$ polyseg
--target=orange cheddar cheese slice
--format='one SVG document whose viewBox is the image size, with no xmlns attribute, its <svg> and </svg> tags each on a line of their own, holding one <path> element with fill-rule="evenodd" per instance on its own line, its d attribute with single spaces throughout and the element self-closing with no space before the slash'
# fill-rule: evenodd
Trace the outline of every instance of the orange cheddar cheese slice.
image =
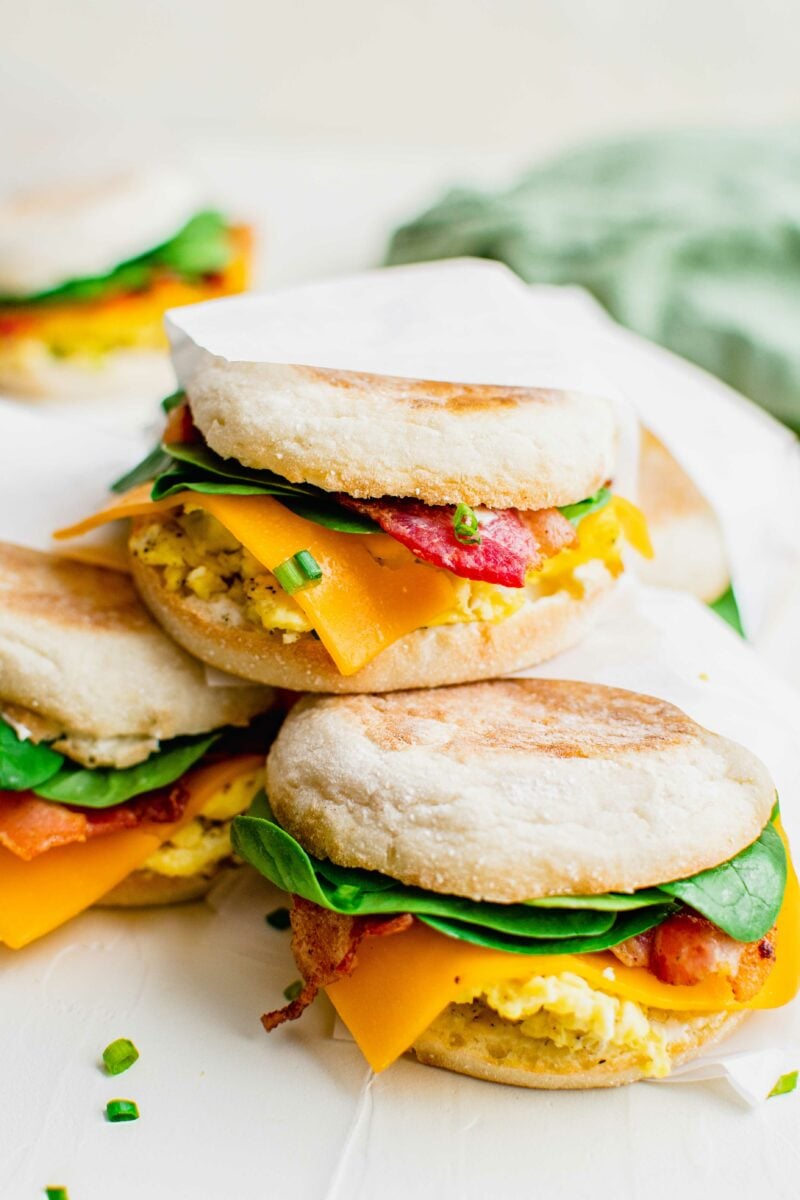
<svg viewBox="0 0 800 1200">
<path fill-rule="evenodd" d="M 12 949 L 19 949 L 56 928 L 99 900 L 130 873 L 143 865 L 151 855 L 180 828 L 189 823 L 224 786 L 262 766 L 264 758 L 254 755 L 244 755 L 193 770 L 182 781 L 189 791 L 189 801 L 179 821 L 171 824 L 148 824 L 49 851 L 28 862 L 0 846 L 0 942 Z"/>
<path fill-rule="evenodd" d="M 374 1071 L 381 1071 L 401 1056 L 450 1003 L 462 1001 L 497 983 L 568 972 L 580 976 L 594 989 L 650 1007 L 689 1012 L 777 1008 L 791 1000 L 800 987 L 800 889 L 791 863 L 786 892 L 777 924 L 777 961 L 761 991 L 747 1002 L 736 1002 L 726 979 L 718 974 L 693 987 L 664 984 L 646 969 L 626 967 L 610 953 L 546 956 L 523 956 L 485 948 L 448 937 L 418 922 L 404 934 L 366 939 L 359 948 L 355 971 L 326 989 L 334 1007 Z"/>
<path fill-rule="evenodd" d="M 310 551 L 324 572 L 318 586 L 294 593 L 293 597 L 306 614 L 342 676 L 354 674 L 402 636 L 423 627 L 453 607 L 454 593 L 450 578 L 440 570 L 414 562 L 380 565 L 366 547 L 369 535 L 348 534 L 328 529 L 297 515 L 270 496 L 207 495 L 190 491 L 158 502 L 148 501 L 149 485 L 145 484 L 121 496 L 99 513 L 56 533 L 57 538 L 75 537 L 117 518 L 144 516 L 183 505 L 203 508 L 217 519 L 270 572 L 302 549 Z"/>
<path fill-rule="evenodd" d="M 220 521 L 257 559 L 271 571 L 300 550 L 309 550 L 322 568 L 323 576 L 318 586 L 294 593 L 293 598 L 305 612 L 342 675 L 352 675 L 399 638 L 423 626 L 453 606 L 453 588 L 448 577 L 439 570 L 416 563 L 391 568 L 379 565 L 365 546 L 366 535 L 347 534 L 331 530 L 292 513 L 272 497 L 197 495 L 191 498 Z"/>
<path fill-rule="evenodd" d="M 101 510 L 71 525 L 58 529 L 53 535 L 54 539 L 59 540 L 71 539 L 88 533 L 110 522 L 117 520 L 155 514 L 179 507 L 190 493 L 184 493 L 158 501 L 150 500 L 151 483 L 143 483 L 113 499 Z"/>
</svg>

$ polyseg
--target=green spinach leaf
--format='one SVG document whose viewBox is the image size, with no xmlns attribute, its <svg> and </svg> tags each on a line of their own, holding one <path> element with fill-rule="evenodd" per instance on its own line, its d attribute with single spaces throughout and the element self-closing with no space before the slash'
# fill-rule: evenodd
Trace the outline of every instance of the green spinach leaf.
<svg viewBox="0 0 800 1200">
<path fill-rule="evenodd" d="M 411 912 L 442 932 L 484 945 L 525 953 L 564 953 L 604 949 L 659 924 L 683 902 L 703 913 L 737 940 L 754 941 L 773 925 L 785 888 L 786 865 L 782 842 L 771 824 L 756 844 L 722 866 L 689 879 L 629 894 L 610 893 L 596 896 L 557 896 L 511 905 L 477 902 L 404 885 L 388 876 L 312 858 L 275 820 L 262 793 L 246 815 L 236 818 L 233 825 L 233 842 L 237 853 L 283 890 L 299 895 L 323 907 L 348 915 Z M 742 901 L 741 881 L 747 879 L 756 901 Z M 718 900 L 712 916 L 710 898 L 713 893 Z M 733 908 L 719 900 L 729 894 Z M 716 886 L 710 886 L 708 876 L 716 876 Z"/>
<path fill-rule="evenodd" d="M 64 757 L 43 743 L 36 744 L 31 741 L 20 739 L 14 729 L 0 718 L 0 790 L 20 791 L 35 788 L 55 776 L 64 762 Z"/>
<path fill-rule="evenodd" d="M 0 304 L 13 306 L 49 303 L 84 303 L 102 298 L 113 293 L 139 291 L 151 286 L 155 273 L 168 269 L 190 282 L 205 275 L 218 273 L 228 265 L 234 253 L 225 219 L 220 213 L 206 211 L 197 214 L 170 240 L 138 257 L 125 261 L 106 274 L 71 280 L 55 288 L 28 296 L 0 297 Z"/>
<path fill-rule="evenodd" d="M 353 915 L 407 912 L 437 916 L 534 939 L 581 937 L 606 933 L 615 923 L 615 913 L 601 910 L 558 910 L 534 909 L 522 904 L 508 905 L 474 901 L 404 885 L 378 873 L 344 868 L 314 859 L 284 830 L 268 817 L 259 815 L 256 807 L 235 822 L 233 836 L 236 851 L 280 887 L 339 913 Z"/>
<path fill-rule="evenodd" d="M 201 443 L 171 443 L 154 449 L 132 470 L 112 484 L 112 490 L 118 493 L 153 479 L 151 497 L 155 502 L 188 490 L 203 494 L 274 495 L 291 511 L 312 522 L 340 532 L 363 534 L 380 532 L 378 525 L 367 516 L 349 510 L 337 502 L 334 496 L 309 484 L 294 484 L 271 472 L 246 468 L 233 460 L 223 459 Z"/>
<path fill-rule="evenodd" d="M 621 893 L 608 893 L 600 895 L 574 896 L 557 896 L 527 901 L 527 905 L 537 907 L 573 909 L 589 908 L 610 911 L 626 911 L 665 903 L 664 894 L 659 888 L 650 888 L 637 891 L 629 894 Z"/>
<path fill-rule="evenodd" d="M 103 768 L 89 769 L 65 760 L 60 770 L 46 782 L 34 788 L 37 795 L 66 805 L 101 809 L 116 806 L 139 795 L 165 786 L 180 778 L 208 749 L 222 734 L 216 733 L 172 739 L 143 763 L 125 769 Z"/>
<path fill-rule="evenodd" d="M 783 900 L 788 870 L 784 844 L 771 822 L 765 828 L 758 839 L 734 858 L 716 867 L 701 872 L 690 878 L 661 885 L 661 890 L 699 912 L 736 940 L 750 942 L 763 937 L 775 923 Z"/>
<path fill-rule="evenodd" d="M 709 604 L 710 608 L 733 628 L 742 638 L 746 637 L 742 623 L 741 616 L 734 590 L 731 585 L 725 593 Z"/>
<path fill-rule="evenodd" d="M 150 481 L 171 468 L 172 460 L 169 454 L 159 445 L 153 448 L 142 461 L 121 477 L 114 481 L 110 490 L 116 493 L 123 493 L 134 487 Z"/>
<path fill-rule="evenodd" d="M 563 937 L 536 940 L 525 936 L 516 936 L 481 925 L 420 914 L 420 921 L 448 936 L 490 948 L 526 955 L 592 953 L 607 949 L 660 924 L 675 910 L 676 905 L 664 904 L 618 915 L 606 931 L 594 935 Z"/>
</svg>

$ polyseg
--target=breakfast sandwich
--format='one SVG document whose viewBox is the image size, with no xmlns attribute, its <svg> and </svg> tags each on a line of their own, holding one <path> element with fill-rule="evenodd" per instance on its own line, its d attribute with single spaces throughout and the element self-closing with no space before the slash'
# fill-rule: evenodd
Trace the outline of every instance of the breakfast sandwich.
<svg viewBox="0 0 800 1200">
<path fill-rule="evenodd" d="M 800 976 L 800 905 L 770 775 L 748 750 L 699 726 L 673 705 L 647 695 L 579 682 L 520 679 L 417 692 L 304 699 L 290 713 L 267 758 L 267 793 L 234 822 L 233 842 L 239 854 L 291 896 L 292 947 L 301 977 L 290 1003 L 262 1018 L 267 1031 L 299 1016 L 322 988 L 374 1070 L 381 1071 L 407 1051 L 428 1064 L 494 1081 L 541 1088 L 585 1088 L 662 1077 L 735 1029 L 751 1010 L 778 1007 L 794 997 Z"/>
<path fill-rule="evenodd" d="M 730 575 L 720 522 L 713 509 L 690 477 L 660 440 L 649 430 L 643 428 L 641 436 L 638 489 L 638 500 L 646 519 L 654 551 L 652 559 L 637 562 L 637 574 L 649 585 L 676 588 L 690 592 L 706 604 L 713 604 L 726 594 L 730 585 Z"/>
<path fill-rule="evenodd" d="M 251 230 L 204 206 L 193 183 L 174 170 L 152 169 L 75 187 L 13 197 L 0 204 L 0 391 L 33 398 L 66 399 L 125 395 L 161 396 L 172 387 L 162 320 L 166 309 L 243 291 L 247 287 L 252 246 Z"/>
<path fill-rule="evenodd" d="M 123 494 L 107 510 L 59 534 L 70 537 L 121 516 L 134 520 L 129 544 L 134 580 L 153 615 L 180 644 L 214 667 L 253 680 L 301 691 L 362 692 L 433 686 L 493 677 L 539 662 L 577 642 L 622 570 L 625 537 L 645 555 L 651 550 L 639 510 L 612 490 L 620 435 L 614 405 L 602 396 L 577 390 L 450 382 L 328 367 L 245 361 L 202 352 L 188 369 L 180 344 L 174 357 L 184 389 L 166 402 L 169 414 L 161 446 L 114 487 Z M 322 304 L 290 299 L 257 297 L 199 306 L 207 323 L 253 323 L 253 315 L 293 337 L 306 305 L 324 327 L 340 293 L 333 283 Z M 406 295 L 381 279 L 366 279 L 366 295 L 373 298 L 385 283 L 392 301 L 383 315 L 367 307 L 366 323 L 392 331 L 417 298 L 433 307 L 424 275 Z M 475 309 L 483 323 L 498 322 L 480 272 Z M 527 296 L 522 296 L 521 339 L 528 327 Z M 461 351 L 451 369 L 471 366 Z M 413 371 L 421 361 L 409 352 L 404 360 Z M 338 324 L 329 336 L 339 345 Z"/>
<path fill-rule="evenodd" d="M 270 736 L 271 690 L 256 686 L 207 686 L 203 667 L 171 641 L 146 613 L 127 574 L 0 542 L 0 943 L 19 949 L 93 904 L 148 905 L 193 899 L 205 893 L 219 870 L 233 859 L 230 837 L 231 818 L 247 808 L 263 782 L 263 748 Z"/>
</svg>

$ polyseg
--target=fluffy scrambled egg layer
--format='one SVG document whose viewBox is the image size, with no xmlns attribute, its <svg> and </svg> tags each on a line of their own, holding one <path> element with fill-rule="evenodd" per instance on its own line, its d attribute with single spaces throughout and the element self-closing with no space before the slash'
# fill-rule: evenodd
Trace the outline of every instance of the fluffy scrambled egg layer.
<svg viewBox="0 0 800 1200">
<path fill-rule="evenodd" d="M 559 975 L 535 976 L 524 982 L 508 982 L 463 999 L 478 999 L 504 1019 L 513 1023 L 524 1037 L 547 1042 L 561 1050 L 587 1052 L 601 1057 L 611 1049 L 634 1053 L 641 1068 L 649 1077 L 660 1078 L 670 1073 L 670 1061 L 667 1040 L 663 1031 L 652 1024 L 645 1010 L 638 1004 L 609 995 L 594 989 L 576 974 L 565 972 Z"/>
<path fill-rule="evenodd" d="M 287 642 L 312 631 L 312 625 L 300 606 L 281 588 L 274 576 L 237 541 L 217 519 L 200 508 L 172 516 L 169 520 L 153 522 L 133 535 L 130 544 L 132 553 L 146 564 L 163 569 L 164 584 L 168 590 L 194 596 L 204 601 L 224 600 L 234 604 L 243 619 L 264 629 L 282 631 Z M 526 600 L 525 589 L 510 588 L 457 577 L 447 572 L 453 586 L 454 606 L 434 623 L 442 624 L 476 621 L 498 622 L 516 612 Z M 367 546 L 377 560 L 389 566 L 412 559 L 410 552 L 390 537 L 376 534 L 366 539 Z"/>
<path fill-rule="evenodd" d="M 142 869 L 172 877 L 188 877 L 209 872 L 217 864 L 233 855 L 230 833 L 233 818 L 247 809 L 258 791 L 263 787 L 264 770 L 257 770 L 228 783 L 208 800 L 198 816 L 180 829 L 145 862 Z"/>
</svg>

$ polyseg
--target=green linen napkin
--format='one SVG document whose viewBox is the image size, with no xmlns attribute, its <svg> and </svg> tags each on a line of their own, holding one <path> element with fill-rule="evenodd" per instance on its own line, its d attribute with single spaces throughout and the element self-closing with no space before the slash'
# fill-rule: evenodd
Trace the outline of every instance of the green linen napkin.
<svg viewBox="0 0 800 1200">
<path fill-rule="evenodd" d="M 571 151 L 535 168 L 509 190 L 495 194 L 459 189 L 393 235 L 386 261 L 397 263 L 467 255 L 504 261 L 529 282 L 583 285 L 623 324 L 708 369 L 800 432 L 800 131 L 760 130 L 747 132 L 715 131 L 635 136 Z"/>
</svg>

